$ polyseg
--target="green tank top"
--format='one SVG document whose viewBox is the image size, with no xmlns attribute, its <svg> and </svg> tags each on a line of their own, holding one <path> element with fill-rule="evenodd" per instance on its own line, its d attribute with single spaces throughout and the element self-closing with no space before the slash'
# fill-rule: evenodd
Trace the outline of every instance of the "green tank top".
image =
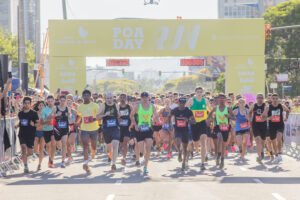
<svg viewBox="0 0 300 200">
<path fill-rule="evenodd" d="M 193 99 L 193 104 L 190 108 L 193 113 L 195 119 L 197 123 L 202 121 L 206 119 L 207 119 L 207 105 L 205 99 L 206 98 L 202 98 L 202 100 L 201 101 L 197 101 L 195 97 Z"/>
<path fill-rule="evenodd" d="M 150 106 L 148 110 L 146 112 L 143 108 L 141 103 L 139 106 L 139 109 L 137 113 L 138 115 L 138 126 L 139 126 L 143 125 L 148 124 L 150 128 L 151 126 L 151 120 L 153 112 L 152 104 L 150 104 Z"/>
<path fill-rule="evenodd" d="M 217 125 L 222 124 L 228 124 L 228 118 L 224 115 L 228 115 L 228 108 L 226 105 L 225 108 L 222 113 L 220 110 L 218 105 L 217 107 L 216 112 L 216 117 Z"/>
</svg>

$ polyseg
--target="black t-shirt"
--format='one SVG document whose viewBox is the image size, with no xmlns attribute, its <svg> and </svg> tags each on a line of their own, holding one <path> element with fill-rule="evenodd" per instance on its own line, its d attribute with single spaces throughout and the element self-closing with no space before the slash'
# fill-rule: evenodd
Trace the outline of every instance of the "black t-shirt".
<svg viewBox="0 0 300 200">
<path fill-rule="evenodd" d="M 37 112 L 32 110 L 28 111 L 30 112 L 26 112 L 22 111 L 18 113 L 19 121 L 20 121 L 19 124 L 20 129 L 19 130 L 19 134 L 30 135 L 35 135 L 36 129 L 36 127 L 35 126 L 31 126 L 30 123 L 31 121 L 35 123 L 36 123 L 39 118 Z"/>
<path fill-rule="evenodd" d="M 274 124 L 282 126 L 284 125 L 283 118 L 283 108 L 281 104 L 277 104 L 279 105 L 276 107 L 275 107 L 271 104 L 269 107 L 269 111 L 268 115 L 271 119 L 270 120 L 270 126 L 271 124 L 275 125 Z"/>
<path fill-rule="evenodd" d="M 190 119 L 189 118 L 194 115 L 193 114 L 191 110 L 189 108 L 185 107 L 184 110 L 179 110 L 179 106 L 171 111 L 171 116 L 172 114 L 175 118 L 175 129 L 181 131 L 188 131 L 188 122 L 186 122 L 186 119 Z"/>
</svg>

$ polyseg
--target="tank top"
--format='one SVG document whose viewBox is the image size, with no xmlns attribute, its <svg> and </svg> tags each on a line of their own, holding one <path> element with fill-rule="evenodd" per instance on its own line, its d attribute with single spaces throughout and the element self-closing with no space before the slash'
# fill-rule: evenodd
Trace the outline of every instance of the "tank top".
<svg viewBox="0 0 300 200">
<path fill-rule="evenodd" d="M 105 107 L 104 114 L 108 112 L 110 112 L 110 114 L 109 115 L 104 117 L 103 120 L 103 127 L 106 128 L 111 128 L 116 127 L 118 126 L 118 122 L 117 117 L 118 119 L 118 114 L 116 106 L 116 104 L 111 105 L 107 105 L 105 102 Z"/>
<path fill-rule="evenodd" d="M 129 105 L 127 103 L 125 107 L 121 107 L 121 105 L 119 109 L 120 114 L 120 118 L 122 119 L 120 123 L 118 124 L 121 126 L 129 126 L 131 122 L 130 121 L 130 115 L 131 109 Z"/>
<path fill-rule="evenodd" d="M 270 118 L 270 124 L 273 124 L 284 125 L 283 118 L 283 108 L 281 104 L 280 105 L 279 103 L 277 107 L 274 107 L 271 103 L 269 107 L 269 111 L 268 115 Z"/>
<path fill-rule="evenodd" d="M 206 103 L 205 98 L 202 98 L 202 100 L 200 102 L 196 100 L 195 96 L 193 99 L 193 104 L 190 109 L 193 113 L 195 119 L 197 123 L 202 121 L 206 119 L 207 119 L 207 107 Z"/>
<path fill-rule="evenodd" d="M 216 111 L 216 117 L 217 125 L 224 124 L 228 124 L 228 117 L 224 116 L 227 115 L 228 115 L 228 108 L 226 105 L 223 111 L 221 112 L 219 108 L 219 106 L 218 104 Z"/>
<path fill-rule="evenodd" d="M 59 132 L 63 133 L 68 132 L 69 128 L 68 111 L 68 107 L 65 108 L 65 110 L 61 111 L 57 105 L 56 108 L 56 115 L 59 112 L 63 113 L 59 116 L 56 116 L 55 119 L 55 126 Z"/>
<path fill-rule="evenodd" d="M 142 106 L 142 104 L 140 104 L 139 107 L 137 114 L 138 114 L 138 126 L 147 125 L 149 126 L 147 127 L 151 127 L 151 122 L 153 111 L 152 104 L 150 104 L 149 109 L 145 111 Z"/>
<path fill-rule="evenodd" d="M 253 113 L 253 117 L 252 122 L 253 126 L 262 126 L 260 125 L 266 126 L 267 122 L 262 120 L 261 117 L 262 113 L 263 114 L 265 107 L 265 103 L 264 103 L 260 106 L 257 105 L 257 103 L 254 104 Z"/>
<path fill-rule="evenodd" d="M 238 108 L 238 112 L 236 118 L 236 122 L 235 129 L 236 131 L 245 130 L 249 129 L 249 125 L 248 123 L 247 116 L 248 112 L 246 108 L 245 109 L 245 115 L 242 115 L 240 111 L 240 108 Z"/>
</svg>

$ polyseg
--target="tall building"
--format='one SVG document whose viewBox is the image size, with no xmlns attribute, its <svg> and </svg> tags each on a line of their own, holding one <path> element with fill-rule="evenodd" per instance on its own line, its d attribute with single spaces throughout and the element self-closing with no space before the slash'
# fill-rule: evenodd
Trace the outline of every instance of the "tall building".
<svg viewBox="0 0 300 200">
<path fill-rule="evenodd" d="M 270 7 L 271 7 L 288 0 L 218 0 L 218 17 L 221 18 L 261 18 L 264 12 Z"/>
<path fill-rule="evenodd" d="M 4 32 L 7 31 L 12 32 L 13 36 L 17 34 L 17 10 L 18 0 L 0 0 L 0 27 Z"/>
</svg>

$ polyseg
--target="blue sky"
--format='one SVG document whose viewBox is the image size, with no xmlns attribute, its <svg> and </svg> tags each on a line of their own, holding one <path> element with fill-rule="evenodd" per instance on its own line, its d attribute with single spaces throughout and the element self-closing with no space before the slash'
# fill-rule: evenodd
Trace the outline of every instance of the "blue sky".
<svg viewBox="0 0 300 200">
<path fill-rule="evenodd" d="M 184 19 L 217 19 L 217 0 L 160 0 L 159 6 L 151 5 L 144 6 L 144 0 L 67 0 L 67 10 L 69 19 L 103 19 L 126 18 L 141 18 L 164 19 L 176 19 L 177 16 L 180 16 Z M 45 33 L 48 26 L 48 19 L 63 19 L 62 10 L 62 0 L 41 0 L 41 30 L 42 34 Z"/>
</svg>

